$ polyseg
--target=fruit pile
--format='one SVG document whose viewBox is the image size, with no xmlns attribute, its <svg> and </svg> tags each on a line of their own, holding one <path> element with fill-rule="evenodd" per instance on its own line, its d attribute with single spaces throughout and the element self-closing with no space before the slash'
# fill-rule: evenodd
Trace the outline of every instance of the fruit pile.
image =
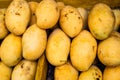
<svg viewBox="0 0 120 80">
<path fill-rule="evenodd" d="M 0 47 L 0 80 L 54 80 L 46 77 L 49 72 L 48 66 L 51 65 L 55 68 L 53 69 L 54 73 L 53 77 L 55 80 L 120 80 L 120 36 L 119 30 L 120 22 L 120 9 L 113 9 L 105 3 L 99 3 L 93 6 L 90 10 L 80 7 L 77 8 L 70 5 L 66 5 L 62 2 L 57 2 L 53 0 L 43 0 L 38 3 L 34 1 L 28 2 L 24 0 L 13 0 L 10 4 L 7 9 L 0 9 L 0 38 L 1 42 Z"/>
</svg>

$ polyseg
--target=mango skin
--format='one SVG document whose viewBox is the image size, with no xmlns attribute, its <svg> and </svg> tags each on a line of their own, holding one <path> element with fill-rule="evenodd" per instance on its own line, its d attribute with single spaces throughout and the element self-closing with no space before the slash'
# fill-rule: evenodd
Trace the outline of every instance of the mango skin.
<svg viewBox="0 0 120 80">
<path fill-rule="evenodd" d="M 79 78 L 78 80 L 102 80 L 102 72 L 97 66 L 93 65 L 88 69 L 88 70 L 80 73 Z"/>
<path fill-rule="evenodd" d="M 120 75 L 119 77 L 120 71 L 120 65 L 112 67 L 110 67 L 107 66 L 107 68 L 106 66 L 103 72 L 103 80 L 114 80 L 112 79 L 116 80 L 120 80 Z"/>
<path fill-rule="evenodd" d="M 27 29 L 23 35 L 22 40 L 22 45 L 23 53 L 22 54 L 25 59 L 30 60 L 37 60 L 44 52 L 46 47 L 47 41 L 47 35 L 46 30 L 40 28 L 35 24 L 32 25 Z"/>
<path fill-rule="evenodd" d="M 31 15 L 29 5 L 27 1 L 23 0 L 13 0 L 8 7 L 6 11 L 5 19 L 5 23 L 8 30 L 12 33 L 16 35 L 22 35 L 25 31 L 27 27 L 30 20 L 30 13 Z"/>
<path fill-rule="evenodd" d="M 11 79 L 12 69 L 12 68 L 6 65 L 1 61 L 0 62 L 0 79 L 3 80 L 10 80 Z"/>
<path fill-rule="evenodd" d="M 50 35 L 48 39 L 47 45 L 46 48 L 46 57 L 49 63 L 55 66 L 61 65 L 66 63 L 67 62 L 68 54 L 69 56 L 70 42 L 71 42 L 70 39 L 61 29 L 58 28 L 54 30 L 53 31 Z"/>
<path fill-rule="evenodd" d="M 81 30 L 82 30 L 83 26 L 83 21 L 82 17 L 79 12 L 75 7 L 69 6 L 65 6 L 65 8 L 64 6 L 62 10 L 61 10 L 59 22 L 61 28 L 68 36 L 72 38 L 78 35 Z"/>
<path fill-rule="evenodd" d="M 106 65 L 107 66 L 115 66 L 120 65 L 120 33 L 118 32 L 112 32 L 110 36 L 111 37 L 109 37 L 106 39 L 102 41 L 98 44 L 98 50 L 97 55 L 102 64 Z"/>
<path fill-rule="evenodd" d="M 92 64 L 96 56 L 97 46 L 97 41 L 96 40 L 89 31 L 85 30 L 84 30 L 80 32 L 79 35 L 74 38 L 71 43 L 70 54 L 70 59 L 72 64 L 77 70 L 81 71 L 85 71 L 89 69 L 89 68 Z"/>
<path fill-rule="evenodd" d="M 88 16 L 88 24 L 90 31 L 95 38 L 99 40 L 103 40 L 109 37 L 111 32 L 112 32 L 114 27 L 115 21 L 115 17 L 110 7 L 107 5 L 103 3 L 99 3 L 95 5 L 94 5 L 90 12 Z"/>
<path fill-rule="evenodd" d="M 12 80 L 33 80 L 35 78 L 35 74 L 37 65 L 37 62 L 33 61 L 29 61 L 24 59 L 22 60 L 21 61 L 21 62 L 15 66 L 12 72 L 11 79 Z"/>
<path fill-rule="evenodd" d="M 37 23 L 36 23 L 40 28 L 45 29 L 49 29 L 55 26 L 58 21 L 60 12 L 59 13 L 59 9 L 56 2 L 53 0 L 43 0 L 38 4 L 38 8 L 37 6 L 35 14 L 37 18 Z"/>
<path fill-rule="evenodd" d="M 78 80 L 78 70 L 75 69 L 69 61 L 68 62 L 60 66 L 56 66 L 55 68 L 54 75 L 54 80 Z"/>
<path fill-rule="evenodd" d="M 22 58 L 22 38 L 19 36 L 15 35 L 11 33 L 12 34 L 10 34 L 6 37 L 4 39 L 1 44 L 0 53 L 1 57 L 1 61 L 4 61 L 2 62 L 8 66 L 13 66 L 17 65 Z"/>
</svg>

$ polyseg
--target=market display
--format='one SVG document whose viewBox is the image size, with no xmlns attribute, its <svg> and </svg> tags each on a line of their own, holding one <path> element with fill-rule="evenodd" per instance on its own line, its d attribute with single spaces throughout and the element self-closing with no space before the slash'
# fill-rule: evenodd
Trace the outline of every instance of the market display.
<svg viewBox="0 0 120 80">
<path fill-rule="evenodd" d="M 54 0 L 43 0 L 38 2 L 34 1 L 27 2 L 26 0 L 13 0 L 8 6 L 7 8 L 0 8 L 0 80 L 57 80 L 120 80 L 120 36 L 120 10 L 111 8 L 110 6 L 104 3 L 98 3 L 94 5 L 91 9 L 86 9 L 82 7 L 76 7 L 69 5 L 67 5 L 62 2 L 58 2 Z M 53 74 L 51 73 L 50 66 L 54 69 L 52 69 Z M 48 77 L 52 74 L 52 78 Z"/>
</svg>

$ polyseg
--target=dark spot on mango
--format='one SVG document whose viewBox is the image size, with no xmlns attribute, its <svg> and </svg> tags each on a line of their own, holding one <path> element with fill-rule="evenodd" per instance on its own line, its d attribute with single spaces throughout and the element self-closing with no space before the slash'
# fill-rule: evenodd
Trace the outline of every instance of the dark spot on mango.
<svg viewBox="0 0 120 80">
<path fill-rule="evenodd" d="M 98 77 L 100 78 L 102 76 L 99 75 Z"/>
<path fill-rule="evenodd" d="M 5 14 L 4 15 L 5 17 Z"/>
<path fill-rule="evenodd" d="M 22 8 L 22 6 L 19 7 Z"/>
<path fill-rule="evenodd" d="M 80 19 L 80 17 L 77 18 Z"/>
<path fill-rule="evenodd" d="M 35 13 L 32 14 L 35 15 Z"/>
<path fill-rule="evenodd" d="M 22 63 L 21 66 L 22 69 L 24 67 L 24 63 Z"/>
<path fill-rule="evenodd" d="M 99 21 L 102 22 L 101 18 L 99 18 Z"/>
<path fill-rule="evenodd" d="M 68 14 L 65 14 L 65 16 L 66 18 Z"/>
<path fill-rule="evenodd" d="M 60 62 L 66 62 L 66 60 L 60 60 Z"/>
<path fill-rule="evenodd" d="M 27 68 L 28 72 L 30 69 L 29 65 Z"/>
<path fill-rule="evenodd" d="M 73 11 L 70 11 L 70 13 L 73 13 Z"/>
<path fill-rule="evenodd" d="M 96 78 L 96 80 L 99 80 L 99 78 Z"/>
<path fill-rule="evenodd" d="M 99 74 L 95 73 L 96 76 L 99 76 L 97 75 Z"/>
<path fill-rule="evenodd" d="M 14 14 L 20 16 L 20 13 L 17 12 Z"/>
<path fill-rule="evenodd" d="M 58 12 L 58 7 L 56 7 L 56 11 Z"/>
</svg>

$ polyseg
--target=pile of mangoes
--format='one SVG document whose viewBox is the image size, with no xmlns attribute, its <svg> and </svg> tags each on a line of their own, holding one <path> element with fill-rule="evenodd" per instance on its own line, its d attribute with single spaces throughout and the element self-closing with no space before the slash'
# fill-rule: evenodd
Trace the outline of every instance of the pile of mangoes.
<svg viewBox="0 0 120 80">
<path fill-rule="evenodd" d="M 46 80 L 46 77 L 48 69 L 48 63 L 55 67 L 54 70 L 54 80 L 120 80 L 120 36 L 119 30 L 120 22 L 120 9 L 113 9 L 105 3 L 98 3 L 93 6 L 90 10 L 80 7 L 74 7 L 70 5 L 66 5 L 62 2 L 57 2 L 54 0 L 43 0 L 39 2 L 32 1 L 28 2 L 25 0 L 13 0 L 8 7 L 4 9 L 0 9 L 0 38 L 1 42 L 0 47 L 0 80 Z M 105 68 L 100 68 L 103 67 Z"/>
</svg>

